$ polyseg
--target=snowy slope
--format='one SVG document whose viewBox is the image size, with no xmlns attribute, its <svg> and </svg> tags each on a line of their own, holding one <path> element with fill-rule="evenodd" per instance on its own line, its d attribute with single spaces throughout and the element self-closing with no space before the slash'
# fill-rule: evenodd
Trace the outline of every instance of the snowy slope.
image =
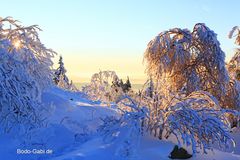
<svg viewBox="0 0 240 160">
<path fill-rule="evenodd" d="M 42 101 L 44 105 L 49 107 L 48 124 L 44 127 L 32 133 L 31 143 L 25 146 L 20 143 L 20 137 L 13 138 L 13 135 L 0 135 L 0 155 L 9 160 L 29 160 L 33 159 L 44 160 L 48 159 L 55 160 L 103 160 L 116 159 L 114 153 L 118 146 L 118 144 L 104 142 L 97 132 L 97 129 L 101 122 L 100 118 L 107 116 L 118 116 L 118 113 L 113 109 L 105 105 L 100 104 L 100 102 L 93 102 L 89 100 L 81 93 L 72 93 L 56 88 L 51 88 L 42 95 Z M 172 143 L 164 140 L 160 141 L 149 136 L 145 136 L 141 138 L 139 146 L 136 146 L 137 152 L 135 159 L 138 160 L 151 160 L 158 159 L 162 160 L 169 159 L 168 156 L 174 146 L 174 139 Z M 204 159 L 215 160 L 240 160 L 239 148 L 235 153 L 236 154 L 223 152 L 216 150 L 206 155 L 199 154 L 191 159 L 195 159 L 200 160 Z M 16 148 L 25 149 L 49 149 L 53 150 L 53 154 L 16 154 Z M 235 131 L 234 136 L 240 141 L 239 131 Z"/>
<path fill-rule="evenodd" d="M 78 146 L 94 136 L 97 128 L 101 122 L 100 118 L 111 115 L 116 116 L 117 114 L 114 110 L 109 108 L 110 107 L 102 106 L 99 103 L 93 102 L 87 99 L 80 93 L 75 93 L 67 92 L 57 88 L 53 88 L 43 93 L 42 98 L 42 103 L 49 108 L 49 112 L 47 118 L 48 123 L 44 127 L 34 131 L 31 134 L 31 140 L 25 145 L 19 143 L 23 140 L 18 136 L 16 137 L 14 133 L 0 135 L 0 155 L 9 160 L 22 159 L 48 159 L 55 156 L 68 152 L 76 145 Z M 16 154 L 17 149 L 27 150 L 38 149 L 49 149 L 53 150 L 53 154 Z"/>
</svg>

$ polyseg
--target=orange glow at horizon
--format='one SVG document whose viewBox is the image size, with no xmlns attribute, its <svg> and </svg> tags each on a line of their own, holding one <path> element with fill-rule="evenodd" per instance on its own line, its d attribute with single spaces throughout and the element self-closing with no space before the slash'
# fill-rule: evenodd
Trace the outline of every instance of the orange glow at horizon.
<svg viewBox="0 0 240 160">
<path fill-rule="evenodd" d="M 91 78 L 92 75 L 100 71 L 109 70 L 115 71 L 119 77 L 120 78 L 124 80 L 129 76 L 131 82 L 136 84 L 140 84 L 145 82 L 148 76 L 144 73 L 145 69 L 144 65 L 142 63 L 142 55 L 137 56 L 135 55 L 122 55 L 118 54 L 112 55 L 97 55 L 99 56 L 88 54 L 83 55 L 75 54 L 62 54 L 65 67 L 66 68 L 68 77 L 75 83 L 84 82 L 82 83 L 90 82 Z M 58 63 L 59 55 L 54 59 L 54 68 L 58 68 Z"/>
</svg>

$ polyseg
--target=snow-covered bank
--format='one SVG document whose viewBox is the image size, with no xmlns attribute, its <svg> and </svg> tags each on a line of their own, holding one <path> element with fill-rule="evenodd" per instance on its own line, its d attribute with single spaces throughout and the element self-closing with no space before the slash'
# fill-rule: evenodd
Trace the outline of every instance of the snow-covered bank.
<svg viewBox="0 0 240 160">
<path fill-rule="evenodd" d="M 117 115 L 117 114 L 114 110 L 104 106 L 101 106 L 99 103 L 93 102 L 85 98 L 83 94 L 79 93 L 67 92 L 63 90 L 56 88 L 52 88 L 42 94 L 42 102 L 44 106 L 48 108 L 48 115 L 45 126 L 42 127 L 29 133 L 30 137 L 25 144 L 22 144 L 23 141 L 19 135 L 11 132 L 10 134 L 1 134 L 0 137 L 1 142 L 0 147 L 0 155 L 4 155 L 4 158 L 11 160 L 18 159 L 48 159 L 55 156 L 63 154 L 67 151 L 71 151 L 73 146 L 77 145 L 78 146 L 92 138 L 96 134 L 96 130 L 101 123 L 100 119 L 106 116 Z M 17 149 L 26 150 L 31 150 L 36 149 L 41 150 L 45 150 L 49 149 L 54 152 L 50 154 L 39 154 L 35 153 L 23 154 L 17 154 Z"/>
</svg>

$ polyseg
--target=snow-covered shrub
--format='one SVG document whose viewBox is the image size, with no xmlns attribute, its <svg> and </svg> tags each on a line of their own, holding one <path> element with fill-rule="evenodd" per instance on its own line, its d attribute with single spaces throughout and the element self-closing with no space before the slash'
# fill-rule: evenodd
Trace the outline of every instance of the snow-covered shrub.
<svg viewBox="0 0 240 160">
<path fill-rule="evenodd" d="M 116 101 L 123 93 L 123 89 L 122 91 L 121 87 L 116 86 L 112 87 L 114 83 L 115 82 L 120 80 L 114 71 L 101 71 L 98 73 L 96 73 L 92 76 L 90 84 L 83 87 L 83 92 L 87 94 L 91 99 L 96 101 L 100 100 L 103 102 L 107 102 L 105 103 Z"/>
<path fill-rule="evenodd" d="M 183 142 L 183 143 L 188 145 L 192 145 L 192 149 L 194 154 L 197 152 L 197 148 L 202 149 L 206 154 L 206 150 L 213 148 L 213 143 L 218 144 L 219 147 L 223 149 L 228 148 L 232 143 L 234 146 L 234 142 L 230 135 L 230 124 L 225 115 L 229 113 L 234 113 L 234 111 L 222 109 L 219 105 L 217 100 L 212 96 L 206 92 L 194 92 L 187 97 L 171 106 L 169 109 L 170 111 L 166 113 L 166 124 L 167 134 L 174 134 L 176 137 L 179 132 L 180 134 L 180 138 Z"/>
<path fill-rule="evenodd" d="M 221 106 L 225 108 L 239 108 L 239 105 L 231 105 L 240 103 L 240 98 L 229 100 L 232 95 L 228 91 L 232 89 L 239 93 L 240 93 L 238 89 L 231 87 L 237 87 L 231 85 L 229 76 L 225 66 L 225 53 L 221 50 L 219 41 L 217 39 L 217 35 L 204 24 L 198 22 L 194 27 L 192 32 L 187 29 L 174 28 L 161 33 L 149 42 L 148 46 L 145 52 L 144 58 L 147 63 L 147 73 L 154 78 L 153 79 L 159 83 L 158 89 L 160 94 L 165 97 L 165 104 L 172 99 L 172 95 L 181 94 L 188 95 L 195 91 L 202 90 L 210 93 L 217 98 Z"/>
<path fill-rule="evenodd" d="M 196 91 L 185 97 L 176 97 L 169 101 L 166 107 L 162 102 L 163 98 L 158 93 L 154 92 L 153 98 L 146 97 L 142 97 L 144 105 L 148 106 L 149 110 L 149 117 L 146 121 L 148 131 L 153 135 L 161 140 L 163 137 L 167 138 L 171 135 L 173 135 L 178 139 L 179 145 L 183 144 L 192 146 L 192 150 L 194 155 L 198 149 L 202 150 L 206 153 L 206 150 L 212 149 L 214 143 L 219 145 L 221 149 L 228 148 L 232 143 L 234 146 L 234 142 L 230 135 L 230 124 L 227 118 L 226 114 L 230 114 L 234 115 L 238 114 L 238 112 L 231 110 L 222 109 L 219 104 L 216 98 L 207 92 L 201 91 Z"/>
<path fill-rule="evenodd" d="M 121 114 L 120 118 L 110 117 L 103 119 L 104 124 L 99 128 L 106 142 L 117 142 L 120 148 L 125 148 L 124 152 L 129 153 L 131 146 L 135 146 L 139 142 L 126 139 L 131 139 L 132 135 L 138 137 L 143 134 L 148 132 L 154 136 L 160 139 L 166 138 L 167 139 L 171 136 L 175 136 L 178 141 L 180 146 L 183 145 L 191 146 L 194 155 L 201 149 L 205 154 L 207 150 L 213 149 L 213 144 L 218 144 L 220 148 L 224 149 L 232 145 L 234 146 L 234 142 L 230 135 L 230 125 L 229 121 L 226 117 L 227 114 L 236 115 L 240 113 L 233 110 L 222 109 L 219 104 L 217 99 L 209 93 L 204 91 L 197 91 L 193 92 L 187 96 L 183 95 L 174 97 L 167 104 L 165 97 L 161 96 L 157 90 L 153 90 L 152 96 L 145 94 L 141 94 L 141 98 L 135 100 L 131 97 L 125 95 L 116 101 L 118 109 Z M 120 137 L 125 137 L 125 140 L 119 140 Z"/>
<path fill-rule="evenodd" d="M 77 87 L 72 83 L 73 82 L 68 80 L 70 79 L 66 76 L 66 72 L 67 72 L 64 66 L 63 59 L 61 55 L 60 57 L 58 65 L 59 63 L 59 67 L 55 70 L 53 80 L 55 84 L 61 88 L 72 91 L 78 91 Z"/>
<path fill-rule="evenodd" d="M 121 115 L 119 118 L 115 117 L 107 117 L 103 119 L 103 123 L 104 124 L 99 127 L 99 131 L 103 137 L 103 140 L 108 143 L 114 143 L 116 148 L 114 155 L 120 159 L 133 158 L 137 156 L 135 151 L 136 151 L 139 144 L 139 142 L 140 138 L 144 131 L 143 125 L 144 121 L 144 120 L 147 116 L 147 109 L 143 107 L 139 107 L 137 102 L 134 101 L 131 97 L 127 96 L 124 96 L 119 99 L 118 98 L 117 105 L 123 106 L 124 105 L 132 109 L 128 110 L 124 110 L 119 107 Z"/>
<path fill-rule="evenodd" d="M 40 31 L 37 25 L 34 25 L 26 27 L 20 25 L 18 21 L 14 20 L 10 17 L 4 18 L 4 19 L 0 17 L 0 40 L 5 42 L 2 44 L 1 42 L 1 47 L 7 47 L 6 49 L 9 54 L 13 54 L 15 59 L 21 62 L 27 74 L 34 79 L 35 82 L 42 88 L 46 87 L 52 83 L 52 67 L 53 63 L 51 59 L 56 53 L 52 50 L 45 47 L 41 42 L 38 36 L 38 31 Z"/>
</svg>

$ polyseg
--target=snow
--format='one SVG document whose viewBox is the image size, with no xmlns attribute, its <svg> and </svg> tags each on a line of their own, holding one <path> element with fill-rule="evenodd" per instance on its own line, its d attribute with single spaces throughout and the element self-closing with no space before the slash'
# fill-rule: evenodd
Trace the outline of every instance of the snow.
<svg viewBox="0 0 240 160">
<path fill-rule="evenodd" d="M 97 129 L 103 122 L 99 119 L 108 116 L 118 116 L 118 112 L 114 109 L 102 104 L 99 102 L 94 102 L 90 100 L 81 92 L 70 92 L 57 88 L 52 88 L 45 91 L 42 95 L 42 102 L 45 106 L 49 106 L 48 125 L 37 130 L 36 132 L 32 133 L 31 144 L 26 147 L 21 142 L 21 138 L 12 136 L 15 134 L 14 133 L 8 134 L 0 134 L 0 152 L 1 158 L 12 160 L 18 159 L 25 160 L 45 160 L 49 159 L 54 160 L 98 160 L 117 159 L 115 152 L 118 147 L 118 143 L 108 142 L 104 141 L 97 131 Z M 169 159 L 168 156 L 175 144 L 174 139 L 173 141 L 161 140 L 161 141 L 146 134 L 145 136 L 141 137 L 139 147 L 136 152 L 137 156 L 132 159 L 141 160 L 158 159 L 165 160 Z M 210 152 L 206 155 L 202 154 L 198 154 L 192 158 L 198 160 L 207 159 L 212 160 L 216 159 L 221 160 L 240 160 L 240 154 L 239 145 L 234 153 L 227 153 L 214 149 L 214 152 Z M 16 154 L 16 149 L 48 149 L 53 150 L 53 154 Z M 240 139 L 239 130 L 235 130 L 233 134 L 237 139 L 239 144 Z"/>
<path fill-rule="evenodd" d="M 54 108 L 52 114 L 51 112 L 52 115 L 49 120 L 53 123 L 61 123 L 67 128 L 75 132 L 80 129 L 81 130 L 84 128 L 88 127 L 88 129 L 95 130 L 100 124 L 100 118 L 102 118 L 105 116 L 115 115 L 117 114 L 114 110 L 99 103 L 88 100 L 82 93 L 67 92 L 57 88 L 53 88 L 52 90 L 43 94 L 43 101 L 45 105 L 49 105 L 51 104 Z M 49 97 L 53 97 L 50 100 Z"/>
<path fill-rule="evenodd" d="M 235 140 L 236 144 L 236 147 L 232 150 L 234 150 L 233 153 L 240 155 L 240 128 L 234 128 L 232 131 L 232 135 Z"/>
<path fill-rule="evenodd" d="M 38 26 L 33 25 L 26 28 L 11 18 L 0 19 L 0 62 L 0 89 L 1 93 L 0 104 L 0 159 L 13 160 L 45 160 L 50 159 L 61 160 L 82 159 L 91 160 L 98 159 L 102 160 L 107 159 L 119 160 L 132 159 L 138 160 L 157 159 L 167 159 L 171 151 L 181 136 L 180 141 L 184 142 L 189 153 L 196 153 L 192 159 L 227 159 L 231 160 L 240 159 L 239 134 L 239 128 L 233 129 L 231 134 L 236 140 L 236 147 L 222 152 L 215 145 L 213 151 L 207 154 L 197 153 L 197 149 L 212 149 L 211 141 L 227 146 L 228 140 L 232 138 L 225 129 L 224 119 L 219 116 L 222 111 L 220 106 L 233 108 L 239 106 L 239 82 L 233 82 L 230 88 L 224 87 L 231 83 L 224 62 L 225 56 L 221 49 L 215 33 L 203 24 L 196 24 L 192 33 L 190 31 L 177 28 L 161 33 L 149 44 L 144 57 L 148 62 L 147 72 L 155 78 L 160 78 L 163 85 L 158 87 L 158 91 L 148 95 L 144 104 L 139 101 L 143 99 L 130 90 L 131 86 L 129 79 L 124 85 L 114 71 L 101 71 L 93 75 L 91 83 L 83 88 L 83 92 L 78 92 L 65 75 L 66 71 L 61 57 L 59 62 L 60 66 L 55 73 L 54 81 L 58 87 L 53 87 L 52 80 L 52 67 L 53 63 L 51 59 L 56 53 L 42 44 L 38 36 Z M 156 135 L 157 131 L 161 140 L 151 137 L 147 131 L 151 130 L 152 124 Z M 157 95 L 157 99 L 153 99 L 153 95 Z M 170 104 L 166 100 L 170 100 L 174 103 Z M 168 140 L 161 138 L 170 136 Z M 197 61 L 202 63 L 190 64 Z M 161 135 L 165 130 L 166 136 Z M 195 67 L 188 67 L 188 63 Z M 171 78 L 175 74 L 178 78 Z M 149 90 L 153 89 L 149 83 Z M 165 98 L 166 102 L 159 100 Z M 171 125 L 166 130 L 166 125 Z M 211 90 L 205 90 L 211 86 Z M 208 91 L 204 93 L 200 89 Z M 239 35 L 236 42 L 240 40 Z M 186 76 L 189 72 L 191 76 Z M 167 109 L 162 110 L 162 106 Z M 169 114 L 165 118 L 164 114 Z M 192 143 L 188 143 L 190 138 Z M 152 121 L 148 121 L 151 117 Z M 71 92 L 66 90 L 76 91 Z"/>
</svg>

